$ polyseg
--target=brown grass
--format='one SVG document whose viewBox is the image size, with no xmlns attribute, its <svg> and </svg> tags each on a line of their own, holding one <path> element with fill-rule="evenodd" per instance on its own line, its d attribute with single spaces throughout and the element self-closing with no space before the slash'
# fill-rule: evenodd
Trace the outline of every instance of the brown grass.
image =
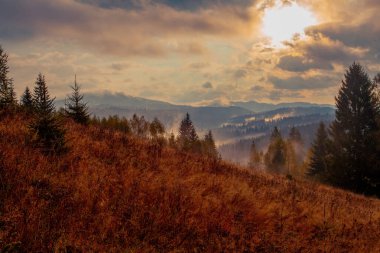
<svg viewBox="0 0 380 253">
<path fill-rule="evenodd" d="M 36 151 L 28 141 L 27 123 L 21 116 L 0 121 L 0 198 L 0 248 L 13 248 L 28 252 L 225 252 L 380 252 L 380 201 L 308 182 L 293 180 L 257 172 L 253 173 L 222 162 L 217 162 L 200 156 L 183 153 L 166 147 L 161 150 L 154 143 L 115 132 L 104 131 L 94 126 L 87 128 L 71 123 L 66 124 L 68 144 L 71 152 L 59 157 L 47 157 Z"/>
</svg>

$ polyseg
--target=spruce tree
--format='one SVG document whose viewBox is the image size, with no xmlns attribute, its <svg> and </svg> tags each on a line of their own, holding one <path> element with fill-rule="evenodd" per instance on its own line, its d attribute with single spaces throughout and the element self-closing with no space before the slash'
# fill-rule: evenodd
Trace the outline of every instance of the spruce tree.
<svg viewBox="0 0 380 253">
<path fill-rule="evenodd" d="M 291 173 L 294 174 L 298 174 L 301 176 L 302 173 L 298 173 L 301 165 L 304 161 L 305 155 L 306 157 L 305 149 L 301 133 L 300 132 L 294 125 L 290 130 L 289 135 L 289 137 L 287 143 L 288 150 L 287 155 L 289 159 L 288 164 L 291 169 L 297 173 Z"/>
<path fill-rule="evenodd" d="M 218 156 L 218 152 L 215 143 L 212 133 L 211 129 L 205 136 L 204 138 L 203 145 L 203 153 L 208 156 L 213 158 L 217 158 Z"/>
<path fill-rule="evenodd" d="M 281 133 L 280 132 L 277 126 L 275 126 L 275 127 L 271 134 L 270 140 L 272 141 L 278 139 L 282 139 Z"/>
<path fill-rule="evenodd" d="M 178 143 L 180 148 L 185 151 L 199 151 L 199 138 L 197 134 L 194 126 L 192 122 L 188 113 L 187 112 L 185 117 L 181 122 L 179 130 Z"/>
<path fill-rule="evenodd" d="M 45 80 L 44 76 L 40 73 L 37 78 L 34 89 L 33 100 L 35 112 L 35 118 L 30 127 L 34 134 L 34 140 L 44 152 L 48 154 L 59 153 L 65 150 L 64 132 L 61 128 L 58 120 L 55 113 L 54 99 L 51 99 L 48 90 Z"/>
<path fill-rule="evenodd" d="M 377 91 L 377 97 L 379 101 L 380 99 L 380 73 L 379 73 L 374 77 L 373 82 Z"/>
<path fill-rule="evenodd" d="M 27 110 L 31 111 L 33 108 L 33 98 L 31 93 L 29 87 L 26 87 L 24 92 L 20 100 L 21 104 L 21 106 Z"/>
<path fill-rule="evenodd" d="M 290 129 L 289 136 L 289 140 L 292 142 L 302 143 L 303 142 L 301 134 L 299 130 L 294 126 Z"/>
<path fill-rule="evenodd" d="M 141 138 L 146 138 L 148 133 L 149 127 L 149 123 L 145 120 L 144 116 L 142 116 L 138 117 L 135 113 L 130 121 L 130 124 L 132 132 L 137 136 Z"/>
<path fill-rule="evenodd" d="M 89 122 L 89 116 L 87 104 L 83 102 L 84 95 L 80 94 L 80 87 L 77 83 L 76 79 L 76 75 L 75 78 L 74 86 L 71 86 L 72 92 L 71 96 L 69 96 L 66 105 L 66 114 L 76 122 L 80 124 L 87 125 Z"/>
<path fill-rule="evenodd" d="M 172 132 L 169 137 L 168 140 L 168 145 L 173 148 L 177 147 L 176 146 L 176 141 L 174 133 Z"/>
<path fill-rule="evenodd" d="M 276 127 L 275 127 L 271 135 L 270 143 L 266 154 L 265 155 L 265 164 L 268 171 L 276 173 L 284 173 L 286 168 L 286 144 L 282 138 L 281 134 L 278 128 Z"/>
<path fill-rule="evenodd" d="M 286 164 L 286 174 L 288 175 L 297 176 L 295 175 L 300 175 L 299 170 L 300 164 L 298 161 L 296 149 L 295 147 L 296 143 L 290 139 L 288 139 L 285 143 L 285 150 L 286 158 L 285 156 Z"/>
<path fill-rule="evenodd" d="M 324 123 L 320 122 L 316 135 L 315 139 L 312 144 L 311 149 L 310 148 L 311 154 L 310 159 L 308 164 L 308 168 L 306 174 L 307 176 L 316 178 L 322 181 L 325 181 L 327 174 L 329 154 L 329 137 Z"/>
<path fill-rule="evenodd" d="M 162 136 L 165 132 L 165 127 L 157 118 L 153 118 L 155 119 L 150 123 L 149 128 L 149 130 L 151 137 L 156 138 Z"/>
<path fill-rule="evenodd" d="M 361 193 L 372 193 L 379 190 L 379 172 L 377 146 L 375 135 L 379 128 L 376 120 L 379 116 L 379 102 L 375 92 L 375 84 L 371 80 L 361 65 L 357 63 L 353 63 L 349 68 L 346 73 L 336 100 L 336 118 L 331 127 L 332 147 L 332 165 L 328 169 L 328 181 L 334 185 Z"/>
<path fill-rule="evenodd" d="M 9 111 L 9 110 L 13 109 L 16 104 L 16 95 L 14 91 L 13 84 L 13 79 L 8 77 L 9 71 L 8 60 L 8 56 L 4 51 L 0 45 L 0 110 L 5 110 Z"/>
<path fill-rule="evenodd" d="M 261 156 L 257 149 L 256 145 L 254 140 L 253 139 L 250 147 L 249 162 L 248 166 L 252 169 L 260 169 L 261 163 Z"/>
</svg>

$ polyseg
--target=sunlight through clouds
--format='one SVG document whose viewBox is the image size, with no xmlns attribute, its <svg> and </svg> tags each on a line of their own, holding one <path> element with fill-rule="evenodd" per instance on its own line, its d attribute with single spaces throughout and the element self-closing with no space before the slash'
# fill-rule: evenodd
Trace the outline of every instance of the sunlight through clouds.
<svg viewBox="0 0 380 253">
<path fill-rule="evenodd" d="M 317 20 L 314 16 L 312 12 L 300 6 L 296 3 L 291 3 L 286 5 L 282 5 L 278 2 L 274 7 L 266 9 L 264 14 L 262 30 L 265 35 L 271 38 L 272 43 L 276 46 L 280 46 L 283 41 L 290 40 L 294 36 L 304 36 L 304 29 L 309 26 L 317 24 Z"/>
</svg>

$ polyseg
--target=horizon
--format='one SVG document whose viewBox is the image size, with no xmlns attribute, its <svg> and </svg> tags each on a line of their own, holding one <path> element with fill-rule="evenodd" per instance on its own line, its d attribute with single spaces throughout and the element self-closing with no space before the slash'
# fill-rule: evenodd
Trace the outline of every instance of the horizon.
<svg viewBox="0 0 380 253">
<path fill-rule="evenodd" d="M 105 96 L 111 96 L 115 97 L 116 96 L 121 97 L 124 99 L 132 98 L 139 99 L 148 100 L 158 102 L 167 103 L 176 106 L 202 107 L 227 107 L 231 106 L 236 107 L 240 107 L 235 103 L 251 103 L 266 104 L 278 106 L 278 105 L 295 104 L 307 104 L 311 106 L 324 106 L 335 107 L 335 104 L 315 103 L 305 101 L 285 102 L 278 102 L 280 103 L 272 102 L 267 103 L 254 100 L 238 101 L 231 101 L 227 104 L 214 104 L 202 105 L 194 104 L 178 103 L 174 103 L 158 99 L 152 99 L 144 97 L 133 96 L 122 92 L 117 91 L 113 92 L 106 90 L 102 91 L 96 92 L 83 93 L 84 97 L 84 101 L 88 103 L 94 102 L 85 98 L 88 96 L 96 96 L 100 97 Z M 63 102 L 66 97 L 55 97 L 55 101 L 59 102 Z"/>
<path fill-rule="evenodd" d="M 231 1 L 149 1 L 59 0 L 55 1 L 41 0 L 30 2 L 26 0 L 10 1 L 0 0 L 0 43 L 9 55 L 9 64 L 17 95 L 21 95 L 26 86 L 32 87 L 39 71 L 45 75 L 51 93 L 59 99 L 69 93 L 76 73 L 84 93 L 100 94 L 105 91 L 166 102 L 178 105 L 204 106 L 216 104 L 227 105 L 236 101 L 254 101 L 273 104 L 299 102 L 333 105 L 335 96 L 341 84 L 346 68 L 355 61 L 360 62 L 372 78 L 378 72 L 380 55 L 377 35 L 380 31 L 378 11 L 380 3 L 371 0 L 347 2 L 342 0 L 332 3 L 326 0 L 316 3 L 308 0 L 290 1 L 239 0 Z"/>
</svg>

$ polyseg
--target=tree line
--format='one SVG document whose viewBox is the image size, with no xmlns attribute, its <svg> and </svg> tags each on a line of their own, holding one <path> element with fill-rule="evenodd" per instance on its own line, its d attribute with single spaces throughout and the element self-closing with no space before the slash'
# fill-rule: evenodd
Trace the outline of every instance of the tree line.
<svg viewBox="0 0 380 253">
<path fill-rule="evenodd" d="M 256 168 L 264 167 L 267 171 L 292 175 L 298 175 L 290 170 L 296 171 L 303 176 L 337 187 L 350 190 L 362 194 L 380 196 L 380 72 L 372 80 L 362 65 L 355 62 L 347 69 L 338 94 L 335 99 L 336 105 L 335 120 L 328 126 L 321 122 L 316 133 L 314 140 L 305 160 L 303 162 L 302 145 L 302 139 L 295 126 L 291 130 L 288 140 L 283 139 L 279 130 L 276 126 L 271 135 L 269 145 L 265 155 L 257 150 L 253 141 L 250 156 L 250 166 Z"/>
<path fill-rule="evenodd" d="M 144 117 L 134 114 L 131 119 L 121 118 L 116 115 L 106 118 L 90 117 L 89 109 L 81 92 L 75 76 L 74 85 L 70 86 L 72 91 L 65 101 L 65 107 L 57 111 L 54 104 L 55 98 L 51 98 L 44 75 L 38 74 L 34 87 L 33 92 L 27 86 L 18 103 L 16 98 L 16 94 L 14 90 L 13 79 L 9 77 L 8 56 L 0 45 L 0 120 L 7 115 L 21 111 L 26 113 L 33 118 L 29 126 L 32 143 L 46 154 L 60 154 L 67 151 L 67 147 L 65 139 L 64 120 L 70 119 L 77 123 L 85 126 L 92 125 L 102 128 L 123 132 L 127 134 L 132 134 L 140 138 L 150 138 L 182 151 L 191 152 L 206 155 L 214 159 L 219 159 L 219 155 L 217 151 L 214 139 L 211 131 L 208 131 L 204 139 L 200 139 L 191 120 L 189 114 L 186 114 L 179 127 L 179 133 L 177 137 L 172 133 L 167 139 L 165 136 L 166 132 L 165 127 L 156 117 L 152 122 L 147 121 Z"/>
<path fill-rule="evenodd" d="M 252 141 L 250 149 L 248 166 L 252 169 L 264 169 L 272 173 L 285 174 L 293 176 L 299 176 L 302 174 L 305 152 L 304 143 L 300 132 L 294 125 L 290 130 L 288 138 L 284 139 L 278 127 L 274 127 L 270 137 L 269 144 L 266 152 L 264 153 L 257 148 L 256 145 L 255 140 Z"/>
<path fill-rule="evenodd" d="M 380 73 L 375 76 L 372 80 L 362 66 L 358 63 L 353 63 L 346 72 L 336 99 L 336 117 L 330 126 L 326 126 L 321 122 L 311 149 L 311 155 L 307 175 L 322 182 L 363 194 L 374 195 L 380 196 L 380 88 Z"/>
</svg>

